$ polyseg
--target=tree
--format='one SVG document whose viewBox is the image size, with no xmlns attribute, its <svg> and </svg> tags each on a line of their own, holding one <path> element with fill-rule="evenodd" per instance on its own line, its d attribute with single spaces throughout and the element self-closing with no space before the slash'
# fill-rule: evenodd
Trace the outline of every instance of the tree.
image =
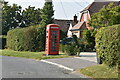
<svg viewBox="0 0 120 80">
<path fill-rule="evenodd" d="M 41 19 L 40 14 L 41 16 L 41 12 L 40 8 L 36 9 L 34 8 L 36 7 L 31 7 L 30 5 L 27 9 L 26 7 L 24 11 L 23 9 L 22 16 L 22 23 L 21 27 L 26 27 L 35 25 L 40 24 Z"/>
<path fill-rule="evenodd" d="M 0 1 L 0 36 L 2 33 L 2 13 L 3 1 Z"/>
<path fill-rule="evenodd" d="M 44 46 L 43 46 L 45 50 L 45 41 L 46 37 L 45 39 L 46 33 L 46 25 L 53 23 L 53 19 L 55 19 L 53 17 L 54 13 L 53 9 L 52 0 L 45 0 L 45 3 L 43 9 L 41 11 L 41 19 L 42 17 L 41 23 L 41 27 L 43 27 L 39 29 L 42 29 L 42 34 L 44 38 L 43 37 L 44 41 L 43 39 Z"/>
<path fill-rule="evenodd" d="M 22 7 L 17 5 L 18 4 L 13 4 L 12 6 L 8 5 L 8 2 L 4 2 L 4 5 L 2 9 L 2 34 L 8 34 L 6 33 L 10 30 L 8 29 L 13 29 L 20 26 L 20 25 L 22 18 L 21 11 Z"/>
<path fill-rule="evenodd" d="M 53 23 L 53 21 L 54 17 L 53 19 L 54 12 L 53 7 L 52 0 L 45 0 L 45 3 L 43 9 L 41 10 L 42 16 L 41 14 L 42 21 L 41 22 L 41 26 L 45 27 L 48 23 L 49 24 Z"/>
<path fill-rule="evenodd" d="M 91 19 L 89 23 L 90 26 L 95 28 L 106 27 L 110 25 L 119 24 L 120 24 L 120 6 L 117 6 L 113 7 L 113 5 L 115 4 L 111 3 L 107 6 L 102 6 L 104 7 L 100 9 L 98 13 L 93 14 L 91 17 Z"/>
<path fill-rule="evenodd" d="M 34 8 L 36 7 L 33 7 L 29 6 L 29 7 L 22 11 L 22 7 L 17 5 L 18 4 L 13 4 L 12 6 L 7 3 L 9 2 L 4 2 L 4 4 L 2 8 L 2 34 L 5 34 L 3 35 L 7 34 L 7 33 L 10 29 L 14 29 L 18 27 L 26 27 L 35 25 L 40 24 L 41 20 L 41 16 L 39 15 L 41 15 L 41 11 L 40 8 L 36 9 Z"/>
<path fill-rule="evenodd" d="M 96 29 L 93 29 L 89 30 L 84 30 L 83 33 L 83 37 L 85 48 L 89 47 L 90 48 L 93 50 L 95 47 L 95 34 L 97 33 Z"/>
</svg>

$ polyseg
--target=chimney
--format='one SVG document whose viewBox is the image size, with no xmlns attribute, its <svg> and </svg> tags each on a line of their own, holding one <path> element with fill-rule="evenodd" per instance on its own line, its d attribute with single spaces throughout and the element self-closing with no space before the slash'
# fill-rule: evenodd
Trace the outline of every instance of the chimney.
<svg viewBox="0 0 120 80">
<path fill-rule="evenodd" d="M 75 14 L 73 22 L 75 23 L 73 24 L 77 24 L 78 20 L 77 22 L 77 18 L 76 14 Z"/>
</svg>

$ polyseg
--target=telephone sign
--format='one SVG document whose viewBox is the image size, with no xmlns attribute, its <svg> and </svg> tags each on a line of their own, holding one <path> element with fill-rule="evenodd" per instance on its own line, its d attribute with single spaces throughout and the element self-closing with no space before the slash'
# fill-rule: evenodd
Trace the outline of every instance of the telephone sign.
<svg viewBox="0 0 120 80">
<path fill-rule="evenodd" d="M 46 47 L 45 51 L 46 49 L 46 54 L 49 55 L 55 55 L 59 54 L 59 48 L 60 34 L 60 26 L 59 26 L 55 24 L 50 24 L 46 26 Z"/>
</svg>

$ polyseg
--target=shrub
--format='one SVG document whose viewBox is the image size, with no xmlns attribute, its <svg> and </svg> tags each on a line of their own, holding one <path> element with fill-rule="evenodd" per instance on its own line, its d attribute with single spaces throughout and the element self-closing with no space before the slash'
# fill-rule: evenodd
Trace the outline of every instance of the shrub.
<svg viewBox="0 0 120 80">
<path fill-rule="evenodd" d="M 43 28 L 38 27 L 40 26 L 32 26 L 30 27 L 24 28 L 20 28 L 12 30 L 9 31 L 7 37 L 7 48 L 12 49 L 18 51 L 41 51 L 45 49 L 45 31 L 44 33 L 45 29 Z"/>
<path fill-rule="evenodd" d="M 59 50 L 64 53 L 65 51 L 65 45 L 61 44 L 60 45 L 60 49 Z"/>
<path fill-rule="evenodd" d="M 74 43 L 69 43 L 71 44 L 65 44 L 67 45 L 60 44 L 60 51 L 61 51 L 67 54 L 68 55 L 79 55 L 80 53 L 80 48 L 75 45 Z"/>
<path fill-rule="evenodd" d="M 120 48 L 119 50 L 120 46 L 120 41 L 119 43 L 120 39 L 120 23 L 119 25 L 115 25 L 107 27 L 104 27 L 100 29 L 99 30 L 96 35 L 96 40 L 95 38 L 96 44 L 96 49 L 98 56 L 98 58 L 101 58 L 102 62 L 110 66 L 117 66 L 119 62 L 120 56 Z"/>
<path fill-rule="evenodd" d="M 94 29 L 90 29 L 92 30 L 84 30 L 82 34 L 83 34 L 83 41 L 84 47 L 84 51 L 93 51 L 95 48 L 95 38 L 96 30 Z"/>
<path fill-rule="evenodd" d="M 74 41 L 72 42 L 70 42 L 69 41 L 69 39 L 66 39 L 66 41 L 67 41 L 70 43 L 65 42 L 68 44 L 60 44 L 60 51 L 61 51 L 67 54 L 68 55 L 79 55 L 80 54 L 81 46 L 80 46 L 78 38 L 74 35 L 73 37 Z"/>
</svg>

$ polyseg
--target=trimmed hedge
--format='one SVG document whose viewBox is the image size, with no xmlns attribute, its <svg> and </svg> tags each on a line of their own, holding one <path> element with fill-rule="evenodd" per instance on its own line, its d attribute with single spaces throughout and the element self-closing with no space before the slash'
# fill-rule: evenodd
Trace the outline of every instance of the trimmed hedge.
<svg viewBox="0 0 120 80">
<path fill-rule="evenodd" d="M 96 50 L 98 55 L 98 59 L 99 57 L 102 61 L 104 63 L 110 66 L 118 66 L 118 63 L 120 63 L 120 23 L 119 25 L 115 25 L 106 27 L 100 28 L 96 35 L 96 40 L 95 38 L 96 44 Z"/>
<path fill-rule="evenodd" d="M 38 24 L 37 26 L 33 26 L 25 28 L 17 28 L 19 29 L 10 30 L 7 34 L 7 48 L 18 51 L 43 51 L 45 48 L 45 28 L 41 27 L 40 28 Z"/>
</svg>

